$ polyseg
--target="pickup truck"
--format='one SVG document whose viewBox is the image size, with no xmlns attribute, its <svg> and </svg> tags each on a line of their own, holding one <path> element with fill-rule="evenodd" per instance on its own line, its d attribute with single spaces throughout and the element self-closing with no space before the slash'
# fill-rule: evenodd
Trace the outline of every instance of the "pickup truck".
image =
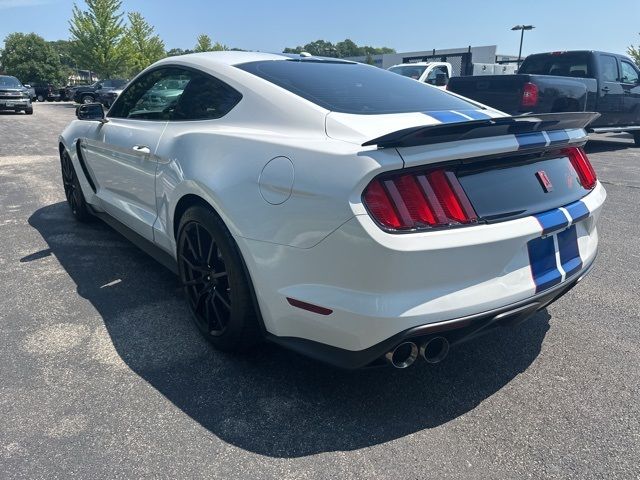
<svg viewBox="0 0 640 480">
<path fill-rule="evenodd" d="M 444 62 L 418 62 L 416 63 L 407 63 L 395 65 L 388 68 L 388 71 L 395 73 L 435 86 L 439 87 L 444 89 L 452 75 L 452 67 L 450 63 Z"/>
<path fill-rule="evenodd" d="M 100 96 L 106 91 L 120 89 L 128 82 L 124 79 L 107 79 L 105 80 L 99 81 L 91 85 L 74 87 L 69 93 L 73 95 L 73 100 L 77 103 L 85 104 L 97 102 L 100 100 Z"/>
<path fill-rule="evenodd" d="M 447 85 L 448 90 L 510 114 L 541 113 L 579 111 L 591 111 L 601 113 L 600 117 L 588 126 L 588 130 L 599 133 L 616 132 L 627 132 L 633 134 L 636 146 L 640 146 L 640 71 L 631 59 L 623 55 L 594 51 L 565 51 L 530 55 L 524 60 L 517 74 L 462 77 L 453 77 Z"/>
</svg>

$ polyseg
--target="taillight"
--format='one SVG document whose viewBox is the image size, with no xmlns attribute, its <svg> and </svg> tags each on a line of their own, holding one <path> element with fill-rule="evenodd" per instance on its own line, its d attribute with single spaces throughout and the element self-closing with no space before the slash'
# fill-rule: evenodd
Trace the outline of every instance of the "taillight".
<svg viewBox="0 0 640 480">
<path fill-rule="evenodd" d="M 587 189 L 593 189 L 597 182 L 597 176 L 584 150 L 580 147 L 571 147 L 563 150 L 562 153 L 568 157 L 578 176 L 582 186 Z"/>
<path fill-rule="evenodd" d="M 363 197 L 364 203 L 375 220 L 386 228 L 396 230 L 411 230 L 423 228 L 473 223 L 477 221 L 477 216 L 468 198 L 454 173 L 448 170 L 438 169 L 411 173 L 402 173 L 374 179 L 366 188 Z"/>
<path fill-rule="evenodd" d="M 521 104 L 522 107 L 532 107 L 538 104 L 538 95 L 539 93 L 537 85 L 532 83 L 528 82 L 523 85 Z"/>
</svg>

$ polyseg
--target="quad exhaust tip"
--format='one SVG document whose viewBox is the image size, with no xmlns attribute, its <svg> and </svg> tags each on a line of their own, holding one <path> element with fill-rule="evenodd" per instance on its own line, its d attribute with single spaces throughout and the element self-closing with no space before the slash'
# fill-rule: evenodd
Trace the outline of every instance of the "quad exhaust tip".
<svg viewBox="0 0 640 480">
<path fill-rule="evenodd" d="M 449 341 L 445 337 L 439 336 L 435 336 L 422 343 L 420 347 L 420 355 L 429 363 L 433 364 L 441 362 L 448 354 L 450 347 Z"/>
<path fill-rule="evenodd" d="M 392 366 L 399 369 L 403 369 L 412 365 L 418 357 L 419 350 L 417 345 L 413 342 L 403 342 L 398 345 L 392 350 L 386 353 L 385 357 Z"/>
</svg>

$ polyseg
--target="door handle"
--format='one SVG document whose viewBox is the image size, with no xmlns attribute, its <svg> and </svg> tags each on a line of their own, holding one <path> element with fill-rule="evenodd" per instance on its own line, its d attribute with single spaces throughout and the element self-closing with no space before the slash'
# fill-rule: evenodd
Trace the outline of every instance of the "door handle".
<svg viewBox="0 0 640 480">
<path fill-rule="evenodd" d="M 610 88 L 609 90 L 609 87 L 606 87 L 606 86 L 601 89 L 601 90 L 606 93 L 609 92 Z"/>
<path fill-rule="evenodd" d="M 137 152 L 146 154 L 150 154 L 150 149 L 148 146 L 144 145 L 136 145 L 132 147 L 133 150 Z"/>
</svg>

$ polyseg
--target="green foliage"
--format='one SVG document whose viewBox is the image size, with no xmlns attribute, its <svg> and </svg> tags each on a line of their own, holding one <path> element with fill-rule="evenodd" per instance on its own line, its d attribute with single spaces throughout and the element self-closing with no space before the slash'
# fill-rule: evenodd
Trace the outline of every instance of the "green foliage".
<svg viewBox="0 0 640 480">
<path fill-rule="evenodd" d="M 171 57 L 172 56 L 176 56 L 194 53 L 194 51 L 189 49 L 173 48 L 167 51 L 167 56 Z"/>
<path fill-rule="evenodd" d="M 627 51 L 629 55 L 640 68 L 640 45 L 636 47 L 632 45 L 628 47 Z"/>
<path fill-rule="evenodd" d="M 0 62 L 7 74 L 15 76 L 24 83 L 46 83 L 61 84 L 65 83 L 65 71 L 60 62 L 60 57 L 54 48 L 41 37 L 34 33 L 25 34 L 21 33 L 12 33 L 5 38 L 5 46 L 0 56 Z"/>
<path fill-rule="evenodd" d="M 127 14 L 129 22 L 123 42 L 123 46 L 127 51 L 127 72 L 130 77 L 135 75 L 148 66 L 166 56 L 164 44 L 158 35 L 154 35 L 154 29 L 144 18 L 139 12 L 131 12 Z"/>
<path fill-rule="evenodd" d="M 200 34 L 197 38 L 197 42 L 193 52 L 223 51 L 226 51 L 230 49 L 225 45 L 218 42 L 213 43 L 211 39 L 208 35 L 204 34 Z"/>
<path fill-rule="evenodd" d="M 293 48 L 288 47 L 283 50 L 284 53 L 296 53 L 307 52 L 313 55 L 319 56 L 343 58 L 346 57 L 365 56 L 370 57 L 373 55 L 388 53 L 395 53 L 394 49 L 386 47 L 379 48 L 368 46 L 359 46 L 349 38 L 335 44 L 324 40 L 317 40 L 306 45 Z"/>
<path fill-rule="evenodd" d="M 85 0 L 88 10 L 84 11 L 74 4 L 69 30 L 72 38 L 72 55 L 82 67 L 96 72 L 103 78 L 126 74 L 131 58 L 131 51 L 125 39 L 125 35 L 127 31 L 121 10 L 122 0 Z"/>
</svg>

